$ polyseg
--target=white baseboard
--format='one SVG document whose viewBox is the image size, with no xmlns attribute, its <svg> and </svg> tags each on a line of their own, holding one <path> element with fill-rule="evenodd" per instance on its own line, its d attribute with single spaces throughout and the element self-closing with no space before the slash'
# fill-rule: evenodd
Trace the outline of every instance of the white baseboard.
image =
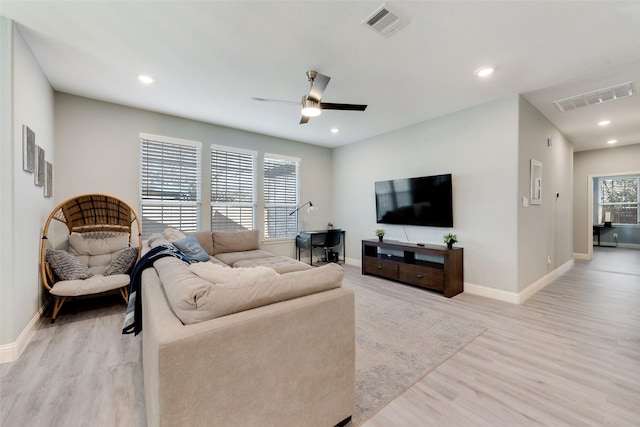
<svg viewBox="0 0 640 427">
<path fill-rule="evenodd" d="M 600 242 L 603 247 L 615 247 L 633 249 L 640 249 L 640 244 L 624 243 L 617 243 L 614 241 L 602 241 Z M 593 246 L 596 247 L 598 246 Z"/>
<path fill-rule="evenodd" d="M 358 267 L 362 267 L 362 263 L 360 259 L 349 258 L 345 258 L 345 264 L 354 266 Z"/>
<path fill-rule="evenodd" d="M 573 253 L 573 258 L 579 260 L 586 260 L 588 261 L 592 259 L 592 258 L 589 254 L 581 253 Z"/>
<path fill-rule="evenodd" d="M 36 313 L 24 330 L 20 334 L 15 342 L 10 344 L 0 345 L 0 364 L 10 362 L 16 361 L 20 356 L 32 338 L 43 319 L 44 305 Z"/>
<path fill-rule="evenodd" d="M 471 294 L 498 300 L 514 304 L 522 304 L 529 298 L 549 284 L 555 279 L 568 271 L 574 264 L 573 258 L 564 264 L 528 286 L 518 293 L 501 290 L 465 282 L 464 287 L 464 292 Z"/>
</svg>

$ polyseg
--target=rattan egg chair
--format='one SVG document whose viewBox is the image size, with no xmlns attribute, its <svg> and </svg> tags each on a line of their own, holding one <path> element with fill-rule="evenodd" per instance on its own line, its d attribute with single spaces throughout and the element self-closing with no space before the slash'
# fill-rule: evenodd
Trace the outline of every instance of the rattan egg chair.
<svg viewBox="0 0 640 427">
<path fill-rule="evenodd" d="M 54 322 L 64 302 L 70 297 L 97 294 L 118 289 L 125 302 L 128 303 L 128 281 L 123 286 L 120 282 L 110 289 L 87 289 L 77 286 L 75 292 L 56 292 L 56 283 L 62 283 L 55 274 L 46 258 L 50 227 L 54 221 L 64 224 L 68 231 L 67 239 L 74 233 L 78 233 L 83 236 L 89 236 L 94 239 L 107 238 L 118 235 L 118 241 L 125 241 L 123 235 L 128 235 L 128 247 L 134 247 L 137 241 L 137 260 L 141 256 L 142 247 L 141 226 L 137 214 L 127 203 L 113 196 L 101 194 L 85 194 L 68 199 L 55 207 L 47 219 L 43 231 L 41 246 L 40 268 L 43 285 L 54 298 L 52 317 L 51 321 Z M 126 277 L 122 280 L 127 281 Z"/>
</svg>

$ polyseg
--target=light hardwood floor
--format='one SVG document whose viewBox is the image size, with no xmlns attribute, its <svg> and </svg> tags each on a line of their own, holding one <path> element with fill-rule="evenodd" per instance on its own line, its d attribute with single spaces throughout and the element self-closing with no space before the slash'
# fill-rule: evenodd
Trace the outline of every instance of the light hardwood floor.
<svg viewBox="0 0 640 427">
<path fill-rule="evenodd" d="M 347 266 L 345 284 L 356 282 L 391 298 L 421 303 L 431 308 L 484 326 L 486 331 L 419 381 L 365 423 L 364 427 L 420 426 L 640 426 L 640 270 L 640 250 L 606 249 L 597 251 L 593 262 L 576 261 L 574 268 L 519 306 L 465 294 L 449 299 L 438 294 L 369 276 L 362 276 L 358 268 Z M 0 426 L 145 426 L 140 354 L 140 337 L 119 335 L 125 308 L 116 297 L 112 300 L 89 300 L 76 305 L 76 314 L 65 310 L 53 326 L 45 321 L 18 361 L 0 365 Z"/>
<path fill-rule="evenodd" d="M 576 261 L 574 268 L 539 292 L 522 305 L 516 306 L 466 294 L 462 294 L 451 300 L 424 295 L 412 288 L 406 289 L 376 283 L 377 289 L 398 298 L 420 299 L 434 309 L 483 325 L 487 330 L 366 422 L 363 427 L 423 426 L 640 426 L 640 251 L 616 248 L 601 250 L 597 248 L 593 262 Z"/>
</svg>

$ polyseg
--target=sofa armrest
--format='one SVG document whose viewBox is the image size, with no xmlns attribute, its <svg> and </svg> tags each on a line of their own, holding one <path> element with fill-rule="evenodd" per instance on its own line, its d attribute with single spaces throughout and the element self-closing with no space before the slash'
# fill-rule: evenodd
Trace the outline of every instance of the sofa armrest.
<svg viewBox="0 0 640 427">
<path fill-rule="evenodd" d="M 143 363 L 148 426 L 218 425 L 231 426 L 259 425 L 264 426 L 300 425 L 325 427 L 335 425 L 353 414 L 355 405 L 355 315 L 353 291 L 347 288 L 339 288 L 265 306 L 191 325 L 183 325 L 171 311 L 155 269 L 147 269 L 143 274 Z"/>
</svg>

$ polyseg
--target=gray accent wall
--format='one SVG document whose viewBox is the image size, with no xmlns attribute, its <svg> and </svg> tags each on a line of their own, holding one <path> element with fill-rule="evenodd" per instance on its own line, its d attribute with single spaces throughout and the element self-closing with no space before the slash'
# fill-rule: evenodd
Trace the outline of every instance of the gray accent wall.
<svg viewBox="0 0 640 427">
<path fill-rule="evenodd" d="M 573 170 L 573 145 L 560 133 L 558 129 L 525 99 L 520 96 L 519 111 L 519 145 L 518 166 L 519 197 L 517 201 L 518 223 L 518 290 L 521 291 L 555 269 L 572 260 L 573 254 L 572 244 L 573 196 L 572 178 Z M 530 204 L 527 208 L 522 205 L 522 197 L 531 198 L 530 162 L 531 158 L 542 162 L 542 200 L 540 204 Z"/>
<path fill-rule="evenodd" d="M 347 231 L 347 257 L 361 261 L 361 240 L 375 238 L 374 229 L 382 228 L 388 231 L 384 239 L 435 244 L 442 244 L 442 236 L 450 231 L 457 234 L 460 246 L 464 247 L 464 282 L 516 293 L 518 280 L 517 270 L 518 238 L 517 211 L 518 183 L 518 96 L 513 96 L 502 100 L 482 105 L 415 125 L 361 142 L 334 149 L 333 163 L 335 220 Z M 447 228 L 376 224 L 374 181 L 440 174 L 451 173 L 453 177 L 454 228 Z"/>
<path fill-rule="evenodd" d="M 2 201 L 0 211 L 0 227 L 2 234 L 0 280 L 0 360 L 17 356 L 28 339 L 25 335 L 29 325 L 38 321 L 38 312 L 42 305 L 44 289 L 40 281 L 39 266 L 40 239 L 44 223 L 54 205 L 53 200 L 43 196 L 43 187 L 35 186 L 33 174 L 22 170 L 22 125 L 26 124 L 35 132 L 36 144 L 44 149 L 46 160 L 53 163 L 55 169 L 53 92 L 35 57 L 12 21 L 0 16 L 0 45 L 2 107 L 0 173 L 2 177 L 0 191 Z"/>
<path fill-rule="evenodd" d="M 311 215 L 304 208 L 300 212 L 301 229 L 312 229 L 325 228 L 331 218 L 332 206 L 331 181 L 331 168 L 332 154 L 330 149 L 312 145 L 138 109 L 57 92 L 55 98 L 57 155 L 58 163 L 56 179 L 59 190 L 56 199 L 60 200 L 86 193 L 106 193 L 122 199 L 135 208 L 140 216 L 139 189 L 140 133 L 156 135 L 199 142 L 203 143 L 202 160 L 204 170 L 210 170 L 210 145 L 215 145 L 239 148 L 258 152 L 258 193 L 262 191 L 261 167 L 264 154 L 269 153 L 299 158 L 301 162 L 300 199 L 302 203 L 311 200 L 317 208 Z M 279 243 L 267 242 L 269 249 L 279 254 L 291 256 L 295 255 L 292 239 L 285 239 Z M 203 179 L 203 206 L 210 206 L 210 185 Z M 263 231 L 263 205 L 259 196 L 257 227 Z M 210 215 L 204 214 L 202 219 L 201 230 L 210 230 Z"/>
<path fill-rule="evenodd" d="M 515 295 L 572 259 L 572 185 L 572 146 L 553 125 L 522 97 L 514 96 L 431 120 L 361 142 L 334 149 L 333 163 L 335 220 L 347 230 L 347 257 L 356 263 L 361 261 L 361 240 L 374 237 L 375 228 L 384 228 L 387 232 L 385 239 L 442 245 L 442 236 L 450 231 L 458 235 L 460 246 L 464 247 L 464 279 L 466 283 Z M 374 181 L 450 173 L 453 177 L 454 201 L 454 228 L 445 228 L 376 224 Z M 529 197 L 529 161 L 532 157 L 543 162 L 543 201 L 541 205 L 522 207 L 522 196 Z M 552 147 L 547 146 L 547 138 L 553 139 Z"/>
</svg>

